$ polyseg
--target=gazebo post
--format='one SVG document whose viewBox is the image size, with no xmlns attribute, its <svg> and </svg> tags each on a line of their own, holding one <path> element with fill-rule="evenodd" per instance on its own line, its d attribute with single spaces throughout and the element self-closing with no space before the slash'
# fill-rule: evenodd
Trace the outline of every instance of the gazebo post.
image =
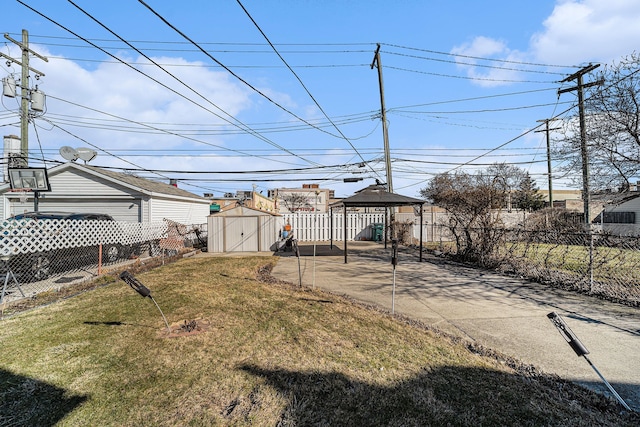
<svg viewBox="0 0 640 427">
<path fill-rule="evenodd" d="M 423 204 L 419 204 L 420 212 L 420 229 L 419 236 L 420 240 L 419 247 L 420 254 L 419 255 L 419 261 L 422 262 L 423 260 Z"/>
<path fill-rule="evenodd" d="M 388 220 L 389 206 L 386 206 L 385 209 L 385 220 L 383 238 L 384 236 L 384 248 L 387 249 L 387 240 L 388 234 L 387 236 L 388 230 Z"/>
<path fill-rule="evenodd" d="M 330 207 L 330 248 L 332 251 L 333 247 L 333 207 Z"/>
<path fill-rule="evenodd" d="M 343 204 L 343 222 L 344 228 L 343 226 L 344 242 L 344 264 L 348 263 L 347 246 L 347 213 L 346 204 Z"/>
</svg>

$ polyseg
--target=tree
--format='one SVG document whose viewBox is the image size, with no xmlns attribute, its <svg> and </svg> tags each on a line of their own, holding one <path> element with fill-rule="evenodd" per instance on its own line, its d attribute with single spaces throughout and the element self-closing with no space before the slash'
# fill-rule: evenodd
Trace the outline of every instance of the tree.
<svg viewBox="0 0 640 427">
<path fill-rule="evenodd" d="M 425 188 L 420 190 L 420 195 L 446 210 L 449 214 L 449 222 L 448 227 L 455 239 L 457 255 L 466 260 L 476 262 L 484 266 L 491 266 L 495 260 L 494 255 L 504 234 L 504 228 L 499 215 L 494 215 L 491 208 L 501 204 L 505 197 L 505 188 L 501 185 L 496 185 L 496 180 L 485 173 L 470 174 L 462 172 L 440 174 L 434 177 Z"/>
<path fill-rule="evenodd" d="M 493 180 L 494 184 L 504 191 L 505 197 L 502 207 L 506 207 L 510 212 L 512 207 L 512 194 L 514 190 L 520 187 L 528 175 L 526 171 L 516 166 L 505 163 L 495 163 L 487 169 L 486 175 Z"/>
<path fill-rule="evenodd" d="M 517 208 L 525 210 L 533 211 L 541 209 L 545 206 L 544 197 L 539 192 L 539 190 L 535 182 L 531 177 L 528 172 L 525 172 L 523 177 L 513 195 L 513 201 Z"/>
<path fill-rule="evenodd" d="M 633 53 L 620 61 L 604 67 L 596 78 L 604 83 L 586 89 L 585 98 L 585 118 L 586 132 L 589 154 L 590 186 L 592 190 L 611 190 L 628 191 L 632 179 L 640 174 L 640 75 L 638 71 L 640 67 L 640 55 Z M 582 164 L 580 156 L 580 130 L 577 118 L 571 118 L 563 123 L 562 138 L 555 141 L 557 147 L 554 153 L 565 161 L 564 171 L 571 172 L 576 182 L 582 182 Z"/>
<path fill-rule="evenodd" d="M 280 199 L 285 208 L 290 212 L 295 212 L 309 206 L 308 199 L 306 195 L 298 193 L 291 193 L 287 194 L 281 195 Z"/>
</svg>

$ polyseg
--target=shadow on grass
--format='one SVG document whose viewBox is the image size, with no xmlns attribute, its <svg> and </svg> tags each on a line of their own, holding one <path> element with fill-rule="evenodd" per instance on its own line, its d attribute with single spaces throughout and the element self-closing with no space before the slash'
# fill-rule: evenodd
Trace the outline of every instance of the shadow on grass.
<svg viewBox="0 0 640 427">
<path fill-rule="evenodd" d="M 72 395 L 66 390 L 39 380 L 12 373 L 0 368 L 0 426 L 53 426 L 80 405 L 87 400 L 87 396 L 81 395 Z"/>
<path fill-rule="evenodd" d="M 433 425 L 516 426 L 529 425 L 582 426 L 586 425 L 617 426 L 636 425 L 639 419 L 632 414 L 620 412 L 616 403 L 601 396 L 568 383 L 544 377 L 534 378 L 508 374 L 492 370 L 463 367 L 445 367 L 423 372 L 418 375 L 387 386 L 362 382 L 335 372 L 301 372 L 265 368 L 253 365 L 242 365 L 241 370 L 263 378 L 289 401 L 278 425 L 385 425 Z"/>
</svg>

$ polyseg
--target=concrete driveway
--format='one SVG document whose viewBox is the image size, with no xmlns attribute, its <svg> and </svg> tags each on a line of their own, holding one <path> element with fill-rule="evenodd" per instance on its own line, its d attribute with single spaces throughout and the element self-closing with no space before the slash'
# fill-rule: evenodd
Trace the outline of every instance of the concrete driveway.
<svg viewBox="0 0 640 427">
<path fill-rule="evenodd" d="M 300 246 L 300 259 L 291 253 L 277 253 L 281 258 L 271 274 L 278 279 L 299 283 L 301 277 L 303 286 L 315 287 L 379 306 L 436 327 L 451 334 L 471 340 L 571 381 L 575 381 L 606 394 L 611 395 L 596 373 L 584 358 L 577 356 L 547 317 L 554 310 L 561 316 L 590 352 L 588 357 L 632 409 L 640 412 L 640 309 L 628 307 L 522 280 L 447 262 L 439 258 L 427 256 L 419 263 L 417 251 L 400 248 L 395 275 L 395 299 L 392 298 L 394 278 L 390 247 L 371 242 L 348 242 L 349 263 L 345 265 L 341 242 L 332 248 L 324 242 L 315 246 L 315 257 L 313 244 Z"/>
</svg>

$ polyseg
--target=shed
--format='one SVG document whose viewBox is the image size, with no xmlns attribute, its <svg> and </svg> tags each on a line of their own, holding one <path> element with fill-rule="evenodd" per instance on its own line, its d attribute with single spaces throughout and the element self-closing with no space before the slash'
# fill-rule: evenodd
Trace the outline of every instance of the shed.
<svg viewBox="0 0 640 427">
<path fill-rule="evenodd" d="M 422 240 L 423 206 L 426 202 L 422 200 L 409 197 L 390 192 L 381 184 L 374 184 L 356 192 L 353 196 L 344 199 L 331 205 L 332 210 L 339 207 L 343 208 L 344 227 L 345 231 L 344 246 L 344 262 L 348 263 L 348 257 L 346 233 L 347 225 L 347 208 L 354 207 L 382 207 L 386 208 L 404 206 L 414 206 L 419 207 L 420 225 L 420 241 L 419 260 L 422 261 L 422 254 L 423 244 Z M 331 244 L 333 241 L 333 236 L 331 236 Z M 330 219 L 333 220 L 333 214 Z"/>
<path fill-rule="evenodd" d="M 209 200 L 172 185 L 98 167 L 69 162 L 48 169 L 51 192 L 40 192 L 38 199 L 38 210 L 86 213 L 109 213 L 116 221 L 141 222 L 154 222 L 168 219 L 185 225 L 204 224 L 209 214 Z M 21 213 L 34 210 L 34 193 L 19 193 L 11 192 L 9 183 L 0 184 L 2 202 L 0 207 L 2 219 Z"/>
<path fill-rule="evenodd" d="M 282 216 L 268 212 L 242 206 L 238 206 L 225 211 L 208 216 L 208 251 L 213 253 L 232 252 L 247 252 L 270 251 L 279 238 L 279 233 L 283 225 Z"/>
</svg>

